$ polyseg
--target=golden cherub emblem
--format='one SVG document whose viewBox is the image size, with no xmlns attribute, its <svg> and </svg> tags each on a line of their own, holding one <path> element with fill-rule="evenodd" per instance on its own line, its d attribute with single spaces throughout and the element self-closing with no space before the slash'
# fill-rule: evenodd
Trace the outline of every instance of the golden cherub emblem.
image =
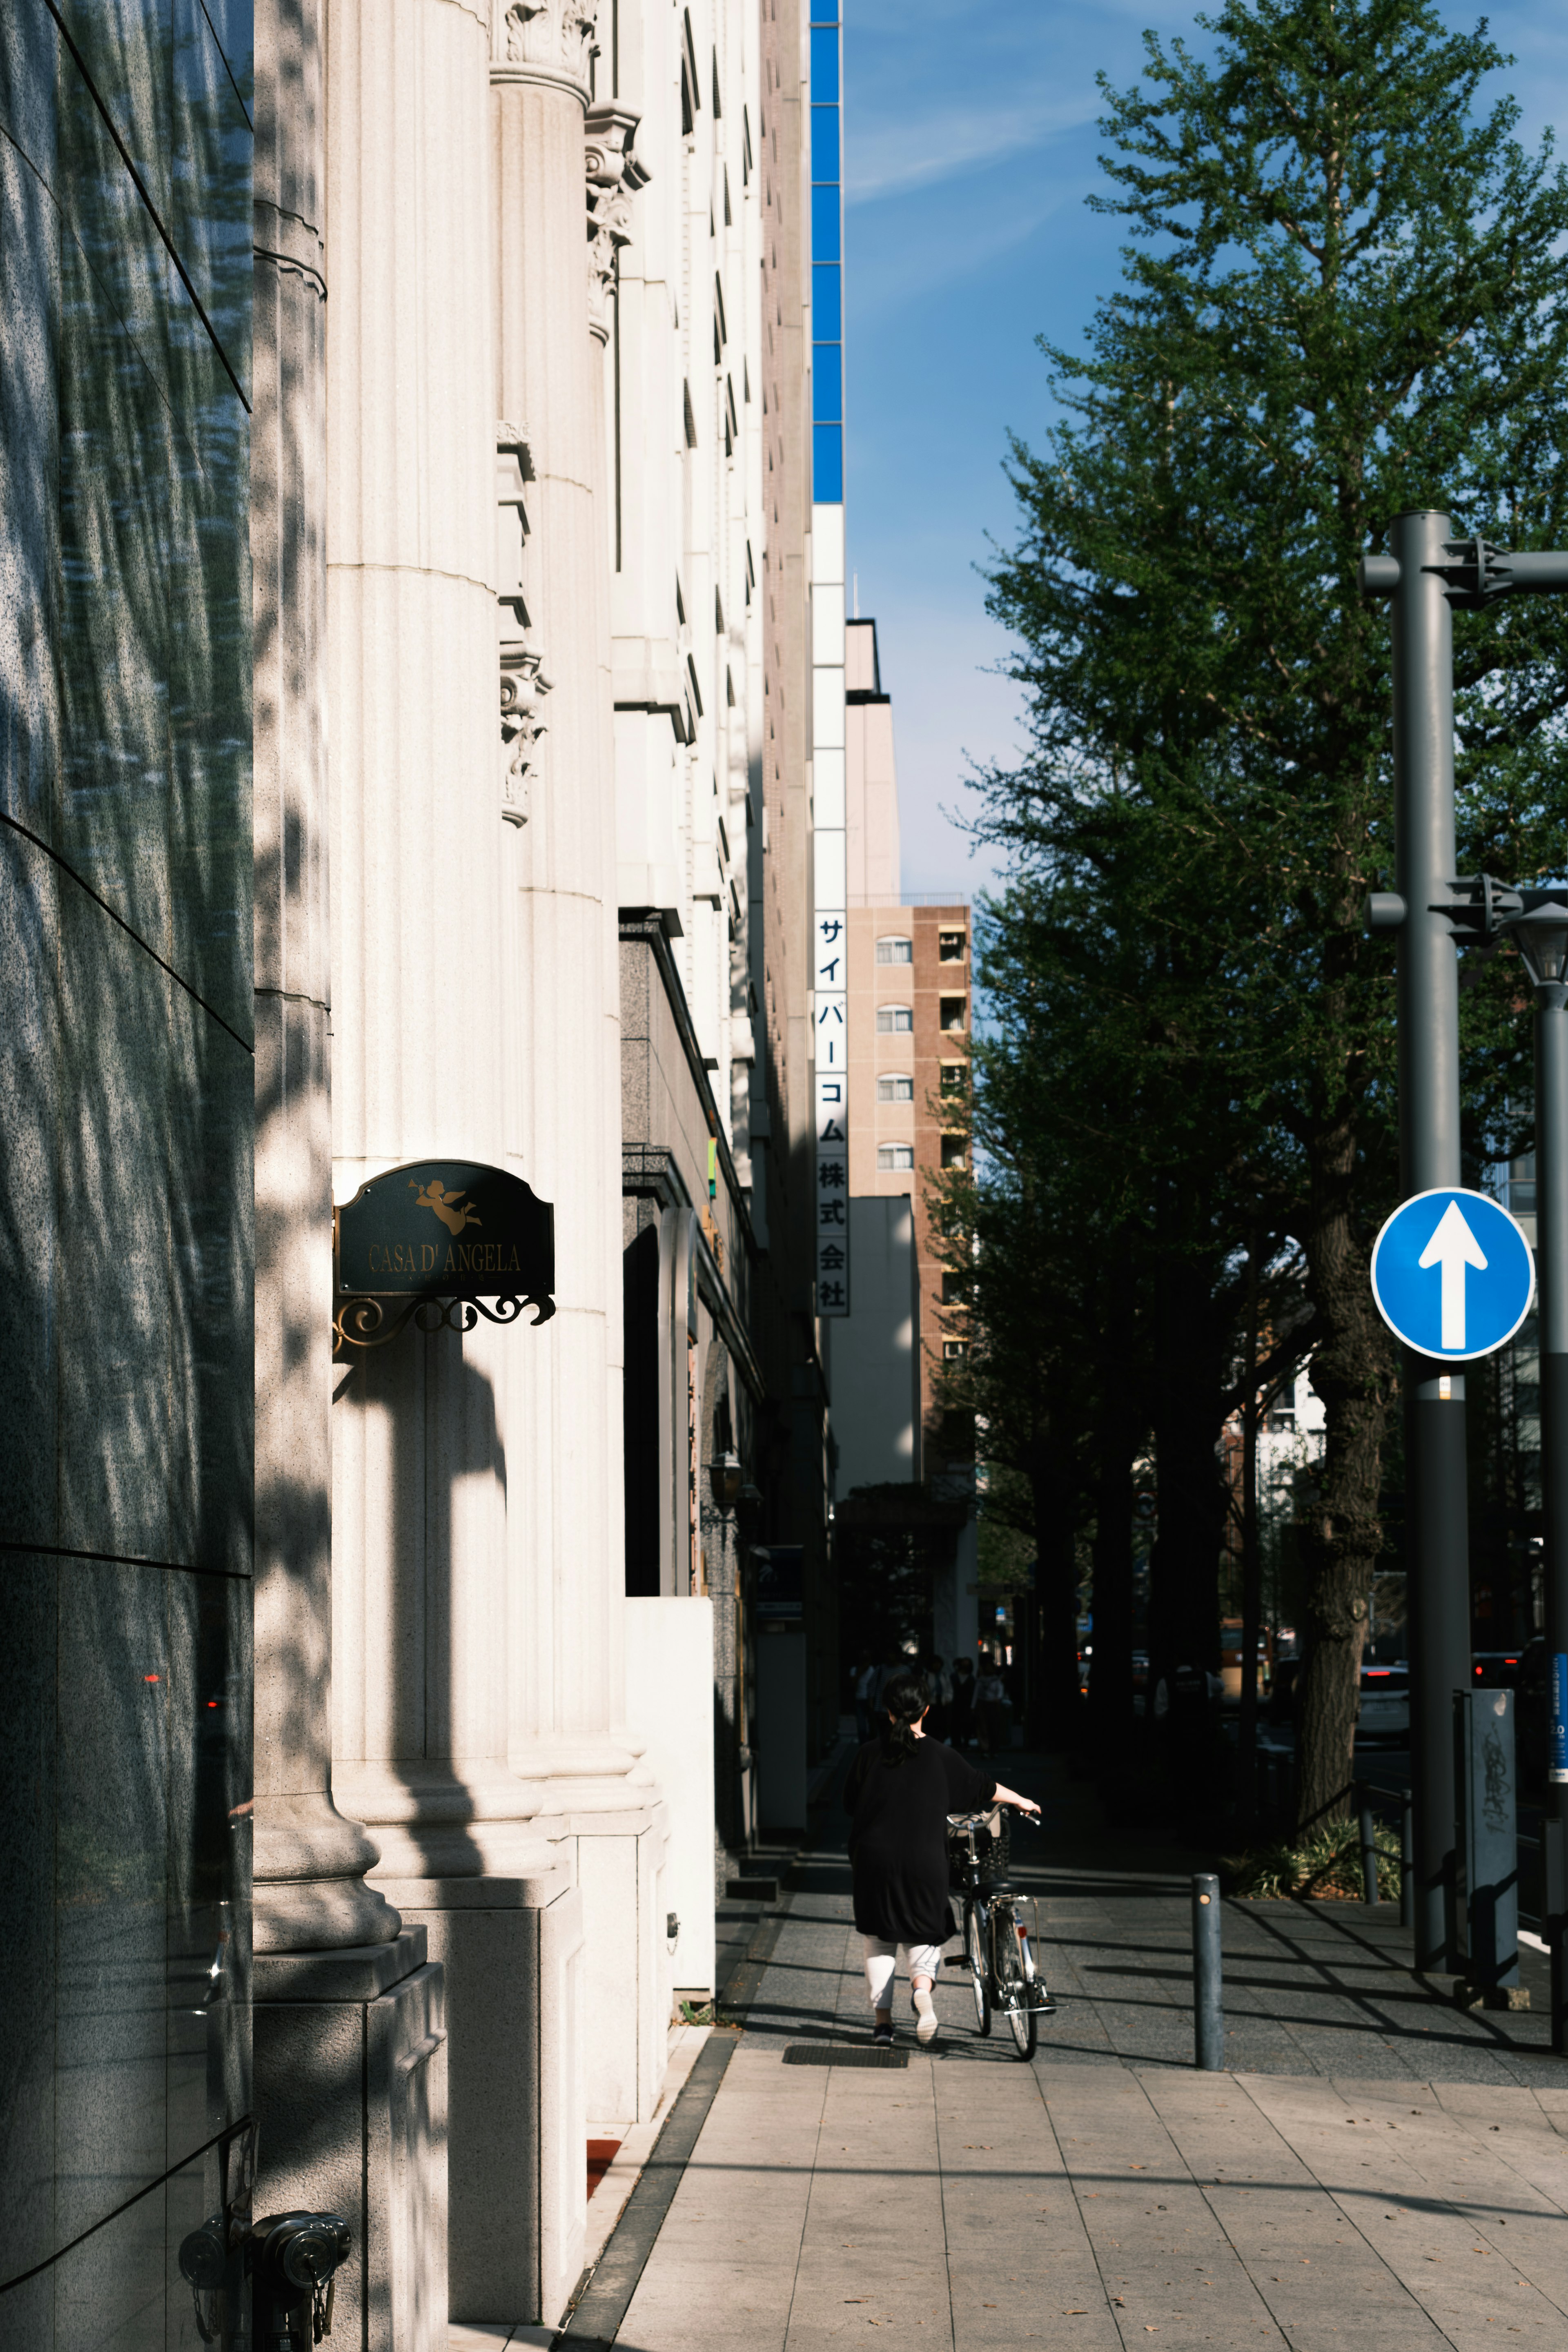
<svg viewBox="0 0 1568 2352">
<path fill-rule="evenodd" d="M 432 1178 L 422 1189 L 411 1181 L 409 1188 L 416 1192 L 416 1205 L 431 1210 L 455 1236 L 469 1225 L 483 1223 L 474 1207 L 466 1204 L 462 1192 L 447 1190 L 438 1178 Z"/>
</svg>

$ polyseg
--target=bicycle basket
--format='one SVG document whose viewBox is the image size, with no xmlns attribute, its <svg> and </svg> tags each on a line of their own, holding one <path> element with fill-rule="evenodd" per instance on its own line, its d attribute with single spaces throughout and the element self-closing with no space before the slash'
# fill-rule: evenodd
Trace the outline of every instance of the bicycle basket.
<svg viewBox="0 0 1568 2352">
<path fill-rule="evenodd" d="M 983 1888 L 1006 1880 L 1010 1866 L 1010 1840 L 1009 1815 L 1005 1810 L 998 1807 L 974 1832 L 975 1854 Z M 968 1832 L 950 1827 L 948 1836 L 950 1883 L 956 1889 L 967 1885 L 968 1862 Z"/>
</svg>

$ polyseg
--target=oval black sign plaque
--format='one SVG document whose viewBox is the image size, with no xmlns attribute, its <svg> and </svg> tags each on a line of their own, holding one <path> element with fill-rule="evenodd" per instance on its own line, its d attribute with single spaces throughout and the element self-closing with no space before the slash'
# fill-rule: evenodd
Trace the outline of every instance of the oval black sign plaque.
<svg viewBox="0 0 1568 2352">
<path fill-rule="evenodd" d="M 500 1324 L 514 1321 L 531 1305 L 536 1325 L 554 1315 L 553 1206 L 538 1199 L 527 1183 L 506 1171 L 477 1163 L 442 1160 L 403 1165 L 372 1179 L 334 1216 L 334 1328 L 340 1346 L 383 1345 L 414 1318 L 422 1328 L 472 1328 L 479 1314 Z"/>
</svg>

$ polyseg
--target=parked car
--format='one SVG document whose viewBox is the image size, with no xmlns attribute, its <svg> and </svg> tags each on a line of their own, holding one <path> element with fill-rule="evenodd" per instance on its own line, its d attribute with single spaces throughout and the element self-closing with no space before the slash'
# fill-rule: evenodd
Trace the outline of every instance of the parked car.
<svg viewBox="0 0 1568 2352">
<path fill-rule="evenodd" d="M 1407 1741 L 1410 1729 L 1409 1666 L 1402 1664 L 1363 1666 L 1361 1673 L 1357 1738 L 1363 1740 Z"/>
<path fill-rule="evenodd" d="M 1243 1659 L 1243 1625 L 1240 1620 L 1226 1619 L 1221 1623 L 1221 1666 L 1224 1702 L 1228 1707 L 1240 1705 Z M 1256 1686 L 1260 1699 L 1266 1699 L 1270 1686 L 1275 1655 L 1275 1641 L 1270 1628 L 1261 1627 L 1257 1647 L 1258 1664 Z"/>
</svg>

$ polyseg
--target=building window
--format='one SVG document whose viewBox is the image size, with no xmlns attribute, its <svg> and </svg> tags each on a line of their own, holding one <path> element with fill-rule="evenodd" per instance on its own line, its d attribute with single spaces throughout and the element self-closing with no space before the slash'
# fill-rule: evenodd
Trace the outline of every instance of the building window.
<svg viewBox="0 0 1568 2352">
<path fill-rule="evenodd" d="M 879 1006 L 876 1013 L 876 1027 L 879 1034 L 911 1033 L 914 1027 L 912 1008 L 905 1006 Z"/>
<path fill-rule="evenodd" d="M 966 1165 L 966 1145 L 964 1136 L 956 1134 L 944 1134 L 941 1140 L 941 1164 L 942 1168 L 957 1168 Z"/>
<path fill-rule="evenodd" d="M 886 937 L 876 941 L 876 962 L 883 965 L 912 963 L 912 940 L 906 937 Z"/>
<path fill-rule="evenodd" d="M 911 1076 L 901 1075 L 883 1075 L 877 1078 L 877 1099 L 880 1102 L 913 1102 L 913 1081 Z"/>
<path fill-rule="evenodd" d="M 967 1065 L 962 1062 L 942 1063 L 940 1066 L 941 1093 L 949 1096 L 959 1096 L 964 1092 L 967 1072 Z"/>
<path fill-rule="evenodd" d="M 877 1161 L 879 1172 L 890 1172 L 912 1170 L 914 1165 L 914 1150 L 911 1144 L 879 1145 Z"/>
<path fill-rule="evenodd" d="M 962 1272 L 949 1269 L 943 1272 L 942 1279 L 942 1304 L 946 1305 L 961 1304 L 964 1298 L 966 1277 Z"/>
<path fill-rule="evenodd" d="M 968 1352 L 966 1344 L 961 1341 L 948 1339 L 943 1342 L 943 1360 L 951 1362 L 961 1361 L 964 1360 Z"/>
<path fill-rule="evenodd" d="M 939 961 L 945 962 L 963 961 L 966 954 L 967 936 L 964 931 L 945 929 L 939 932 Z"/>
<path fill-rule="evenodd" d="M 963 996 L 944 996 L 940 999 L 940 1026 L 945 1032 L 961 1032 L 965 1028 L 967 1000 Z"/>
</svg>

